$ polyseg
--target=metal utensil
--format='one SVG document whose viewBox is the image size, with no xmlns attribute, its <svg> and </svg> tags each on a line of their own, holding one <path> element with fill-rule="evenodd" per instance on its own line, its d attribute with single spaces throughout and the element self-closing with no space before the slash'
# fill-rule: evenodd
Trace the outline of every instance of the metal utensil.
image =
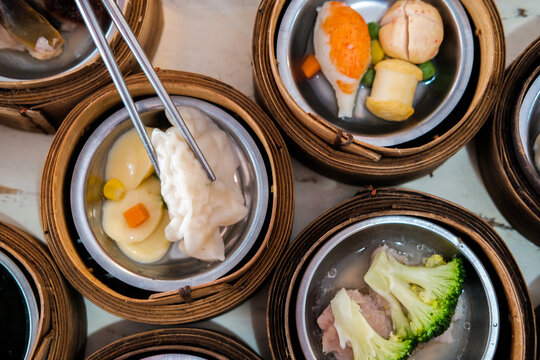
<svg viewBox="0 0 540 360">
<path fill-rule="evenodd" d="M 215 105 L 200 99 L 182 96 L 171 96 L 176 106 L 187 106 L 198 109 L 210 117 L 215 124 L 226 134 L 239 163 L 234 176 L 234 180 L 244 197 L 248 213 L 244 219 L 233 225 L 222 227 L 220 231 L 225 247 L 225 257 L 223 261 L 207 262 L 184 256 L 174 244 L 162 259 L 156 262 L 145 264 L 134 261 L 123 253 L 112 239 L 102 229 L 102 213 L 103 199 L 100 195 L 88 201 L 86 194 L 101 191 L 102 183 L 90 181 L 97 177 L 102 178 L 105 170 L 105 159 L 116 140 L 132 126 L 125 108 L 120 109 L 102 121 L 87 139 L 79 152 L 74 166 L 70 192 L 71 213 L 77 233 L 86 249 L 94 260 L 106 271 L 121 281 L 132 286 L 150 291 L 165 292 L 179 289 L 187 285 L 192 287 L 211 282 L 227 274 L 240 264 L 256 245 L 268 216 L 270 197 L 270 187 L 264 158 L 256 143 L 247 130 L 232 115 Z M 164 107 L 158 96 L 136 101 L 136 107 L 144 123 L 154 127 L 162 127 L 165 120 L 163 115 Z"/>
<path fill-rule="evenodd" d="M 164 105 L 174 124 L 180 131 L 186 141 L 203 167 L 211 181 L 215 181 L 215 176 L 184 122 L 139 44 L 117 5 L 113 0 L 102 0 L 103 3 L 113 22 L 128 45 L 130 49 Z M 75 0 L 84 21 L 97 47 L 127 110 L 149 156 L 157 175 L 160 176 L 159 168 L 155 151 L 147 134 L 140 118 L 115 60 L 88 0 Z"/>
</svg>

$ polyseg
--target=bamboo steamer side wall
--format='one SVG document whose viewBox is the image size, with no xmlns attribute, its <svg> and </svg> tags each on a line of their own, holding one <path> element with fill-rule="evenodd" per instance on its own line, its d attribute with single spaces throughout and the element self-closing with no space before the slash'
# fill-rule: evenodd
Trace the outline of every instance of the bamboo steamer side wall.
<svg viewBox="0 0 540 360">
<path fill-rule="evenodd" d="M 39 322 L 36 346 L 31 359 L 68 360 L 76 358 L 82 354 L 86 340 L 86 314 L 82 298 L 68 286 L 47 250 L 40 242 L 29 235 L 13 227 L 0 222 L 0 249 L 14 257 L 32 277 L 28 280 L 38 289 L 36 295 L 40 307 L 39 312 Z"/>
<path fill-rule="evenodd" d="M 280 81 L 274 49 L 274 44 L 280 17 L 289 1 L 285 0 L 273 1 L 267 0 L 261 2 L 255 23 L 252 48 L 252 60 L 254 68 L 254 81 L 259 100 L 270 113 L 284 134 L 292 151 L 308 165 L 330 177 L 352 183 L 380 185 L 394 184 L 410 180 L 427 174 L 440 165 L 470 141 L 483 125 L 497 100 L 504 71 L 505 55 L 504 34 L 501 19 L 492 0 L 466 0 L 462 1 L 470 18 L 474 33 L 475 49 L 475 63 L 472 76 L 467 89 L 467 98 L 460 103 L 462 117 L 458 119 L 450 119 L 452 126 L 436 138 L 410 148 L 386 148 L 351 140 L 352 136 L 330 124 L 300 110 L 297 105 L 280 95 L 279 86 Z"/>
<path fill-rule="evenodd" d="M 71 178 L 72 161 L 83 140 L 104 115 L 120 106 L 121 99 L 113 86 L 109 86 L 88 97 L 74 109 L 56 134 L 47 157 L 42 177 L 41 190 L 41 216 L 46 240 L 60 268 L 72 285 L 91 301 L 112 314 L 139 322 L 166 324 L 186 323 L 207 318 L 221 313 L 247 299 L 252 292 L 259 287 L 275 266 L 289 239 L 292 223 L 294 199 L 292 169 L 288 151 L 278 131 L 262 110 L 252 101 L 231 87 L 216 80 L 200 75 L 162 70 L 157 72 L 169 94 L 195 97 L 220 106 L 229 111 L 253 132 L 262 146 L 261 150 L 269 162 L 268 174 L 271 191 L 266 232 L 262 234 L 256 253 L 244 263 L 242 267 L 213 282 L 192 288 L 187 299 L 181 292 L 142 294 L 133 295 L 134 291 L 111 287 L 101 279 L 78 251 L 76 244 L 77 234 L 71 223 L 68 185 Z M 127 78 L 126 82 L 133 98 L 155 96 L 153 89 L 144 76 L 139 74 Z"/>
<path fill-rule="evenodd" d="M 125 359 L 132 357 L 141 358 L 158 352 L 163 354 L 167 353 L 199 355 L 203 358 L 241 360 L 259 360 L 260 357 L 240 342 L 215 331 L 193 328 L 172 328 L 146 332 L 127 337 L 114 342 L 90 355 L 86 360 L 102 360 Z"/>
<path fill-rule="evenodd" d="M 516 142 L 520 141 L 518 132 L 520 111 L 524 96 L 531 84 L 540 74 L 540 38 L 536 38 L 521 54 L 507 71 L 500 99 L 490 121 L 482 130 L 476 140 L 476 150 L 479 168 L 485 185 L 491 197 L 501 212 L 512 225 L 528 239 L 540 246 L 540 179 L 536 169 L 530 166 L 524 167 L 525 150 L 517 151 Z"/>
<path fill-rule="evenodd" d="M 302 272 L 301 265 L 310 256 L 309 251 L 316 252 L 328 238 L 349 224 L 378 216 L 391 215 L 405 215 L 417 217 L 437 223 L 453 233 L 465 242 L 478 257 L 489 274 L 495 288 L 500 313 L 499 338 L 494 359 L 531 360 L 536 359 L 536 338 L 534 313 L 527 286 L 516 262 L 507 246 L 491 226 L 478 216 L 459 206 L 431 195 L 411 190 L 389 188 L 373 191 L 361 191 L 354 197 L 329 210 L 316 219 L 298 235 L 283 257 L 282 266 L 278 267 L 271 282 L 268 301 L 267 318 L 270 348 L 274 359 L 300 359 L 304 358 L 296 338 L 295 317 L 295 294 L 299 283 L 295 279 Z"/>
<path fill-rule="evenodd" d="M 48 133 L 54 133 L 74 106 L 92 92 L 111 82 L 110 77 L 100 57 L 96 56 L 92 61 L 74 72 L 41 80 L 0 82 L 0 124 L 26 131 Z M 131 0 L 126 3 L 126 19 L 148 57 L 152 57 L 155 52 L 162 26 L 161 5 L 159 1 Z M 138 65 L 118 31 L 109 44 L 119 67 L 123 74 L 128 74 L 137 70 Z"/>
</svg>

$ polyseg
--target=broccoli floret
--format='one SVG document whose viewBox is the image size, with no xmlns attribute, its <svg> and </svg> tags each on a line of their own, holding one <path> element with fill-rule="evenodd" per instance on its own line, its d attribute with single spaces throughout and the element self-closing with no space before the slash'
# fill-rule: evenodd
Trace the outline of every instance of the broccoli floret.
<svg viewBox="0 0 540 360">
<path fill-rule="evenodd" d="M 331 306 L 335 319 L 334 325 L 338 333 L 341 347 L 344 348 L 348 342 L 353 351 L 355 360 L 365 359 L 374 360 L 395 360 L 406 359 L 410 354 L 413 348 L 413 343 L 409 340 L 402 340 L 392 334 L 388 340 L 378 334 L 369 324 L 363 315 L 359 306 L 350 298 L 345 289 L 341 289 L 331 301 Z"/>
<path fill-rule="evenodd" d="M 449 327 L 459 297 L 462 291 L 465 274 L 464 268 L 461 258 L 456 257 L 446 264 L 439 255 L 435 255 L 427 260 L 426 266 L 410 266 L 402 264 L 389 254 L 387 250 L 383 248 L 376 256 L 364 278 L 367 284 L 387 300 L 390 305 L 394 331 L 398 337 L 424 342 L 443 333 Z"/>
</svg>

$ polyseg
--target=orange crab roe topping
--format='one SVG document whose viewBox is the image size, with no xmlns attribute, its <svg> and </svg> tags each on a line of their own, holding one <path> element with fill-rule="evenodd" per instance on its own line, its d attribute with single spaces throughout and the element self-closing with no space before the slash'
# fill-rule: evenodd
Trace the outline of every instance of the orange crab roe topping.
<svg viewBox="0 0 540 360">
<path fill-rule="evenodd" d="M 330 57 L 331 61 L 339 72 L 353 79 L 359 79 L 365 72 L 369 66 L 370 58 L 370 48 L 371 40 L 366 22 L 360 14 L 350 7 L 341 2 L 335 1 L 330 2 L 330 14 L 327 16 L 322 25 L 323 30 L 329 35 Z M 338 85 L 342 91 L 351 94 L 354 90 L 354 86 L 341 81 Z"/>
</svg>

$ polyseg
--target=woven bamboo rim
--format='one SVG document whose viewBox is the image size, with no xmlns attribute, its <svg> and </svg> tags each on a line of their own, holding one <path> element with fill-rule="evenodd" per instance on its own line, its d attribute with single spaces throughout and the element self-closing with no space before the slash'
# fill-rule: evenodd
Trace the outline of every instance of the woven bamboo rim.
<svg viewBox="0 0 540 360">
<path fill-rule="evenodd" d="M 410 215 L 438 223 L 460 237 L 475 253 L 480 259 L 490 275 L 496 291 L 501 316 L 499 339 L 495 359 L 536 359 L 536 341 L 534 313 L 526 284 L 515 260 L 506 245 L 489 224 L 471 212 L 447 201 L 424 193 L 409 190 L 388 188 L 384 189 L 362 191 L 355 196 L 323 214 L 302 231 L 288 249 L 276 271 L 270 286 L 267 314 L 267 323 L 271 353 L 274 359 L 299 359 L 303 358 L 296 336 L 294 305 L 298 283 L 296 278 L 301 270 L 302 264 L 310 257 L 310 251 L 315 252 L 324 241 L 349 224 L 377 216 L 388 215 Z"/>
<path fill-rule="evenodd" d="M 98 56 L 83 67 L 61 76 L 28 81 L 10 81 L 0 82 L 0 123 L 12 127 L 27 131 L 47 133 L 53 133 L 59 126 L 64 118 L 75 105 L 89 94 L 111 82 L 110 77 L 100 57 Z M 161 24 L 161 6 L 160 1 L 126 0 L 125 18 L 147 54 L 151 55 L 155 52 Z M 117 32 L 109 43 L 121 71 L 125 74 L 132 72 L 138 66 L 127 45 Z"/>
<path fill-rule="evenodd" d="M 279 88 L 282 84 L 278 72 L 274 46 L 280 17 L 289 1 L 285 0 L 262 0 L 255 21 L 252 50 L 255 86 L 262 104 L 271 114 L 280 128 L 284 132 L 293 152 L 319 171 L 340 181 L 385 184 L 401 182 L 427 174 L 454 154 L 473 138 L 487 118 L 497 99 L 498 86 L 503 77 L 505 60 L 505 45 L 502 23 L 495 5 L 492 0 L 463 0 L 462 3 L 469 15 L 474 33 L 475 49 L 475 62 L 471 79 L 465 95 L 458 105 L 455 113 L 449 117 L 450 123 L 446 129 L 440 128 L 438 136 L 428 142 L 409 148 L 389 148 L 376 146 L 353 140 L 351 135 L 341 131 L 331 124 L 301 110 L 292 100 L 282 97 Z"/>
<path fill-rule="evenodd" d="M 127 337 L 114 342 L 90 355 L 86 360 L 120 360 L 134 358 L 132 357 L 140 358 L 161 353 L 186 353 L 211 359 L 228 360 L 257 360 L 261 358 L 247 347 L 238 341 L 215 331 L 193 328 L 172 328 L 170 329 L 163 329 L 146 332 Z"/>
<path fill-rule="evenodd" d="M 77 151 L 82 145 L 82 141 L 104 116 L 120 106 L 120 97 L 112 85 L 93 94 L 80 103 L 67 117 L 55 136 L 45 163 L 41 185 L 41 216 L 46 240 L 61 270 L 74 287 L 90 300 L 108 312 L 124 318 L 140 322 L 166 324 L 186 323 L 203 319 L 222 313 L 243 301 L 259 287 L 274 267 L 289 239 L 292 226 L 293 206 L 293 180 L 290 159 L 286 146 L 278 131 L 266 114 L 251 100 L 228 85 L 204 76 L 176 71 L 158 71 L 159 75 L 169 94 L 195 97 L 213 103 L 229 111 L 251 131 L 261 144 L 261 152 L 268 162 L 268 171 L 271 188 L 268 225 L 259 238 L 260 246 L 248 261 L 233 272 L 211 283 L 167 293 L 153 293 L 140 291 L 121 283 L 98 277 L 96 269 L 86 263 L 84 253 L 80 253 L 76 243 L 77 235 L 72 223 L 69 201 L 70 174 Z M 138 74 L 125 79 L 134 98 L 154 95 L 153 89 L 142 74 Z"/>
<path fill-rule="evenodd" d="M 492 117 L 493 121 L 486 125 L 477 138 L 476 149 L 478 156 L 478 164 L 486 187 L 497 207 L 513 227 L 535 244 L 540 245 L 540 194 L 539 185 L 529 180 L 532 176 L 526 174 L 526 170 L 520 166 L 514 144 L 515 140 L 520 108 L 527 90 L 534 79 L 540 75 L 540 37 L 529 45 L 513 63 L 507 72 L 502 89 L 501 98 Z"/>
<path fill-rule="evenodd" d="M 40 242 L 24 232 L 4 223 L 0 222 L 0 249 L 18 262 L 30 276 L 29 281 L 35 288 L 39 311 L 39 321 L 36 345 L 31 358 L 37 360 L 48 359 L 52 360 L 63 359 L 70 360 L 81 354 L 86 338 L 86 316 L 82 299 L 78 296 L 68 287 L 47 250 Z M 8 323 L 1 326 L 8 326 Z"/>
</svg>

